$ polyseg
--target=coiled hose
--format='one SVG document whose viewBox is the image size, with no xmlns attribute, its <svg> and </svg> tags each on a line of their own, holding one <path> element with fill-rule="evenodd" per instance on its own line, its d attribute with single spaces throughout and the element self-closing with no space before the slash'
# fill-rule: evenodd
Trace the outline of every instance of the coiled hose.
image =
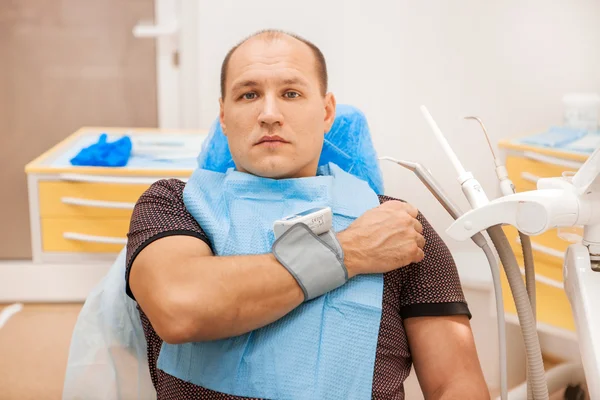
<svg viewBox="0 0 600 400">
<path fill-rule="evenodd" d="M 532 311 L 533 315 L 534 323 L 536 323 L 536 292 L 535 269 L 530 237 L 520 232 L 519 231 L 519 236 L 523 252 L 525 272 L 526 284 L 526 288 Z M 527 367 L 527 399 L 532 400 L 533 396 L 530 378 L 530 373 Z M 537 323 L 536 328 L 537 330 Z"/>
<path fill-rule="evenodd" d="M 546 382 L 544 367 L 537 333 L 537 329 L 532 308 L 530 303 L 525 285 L 522 280 L 521 275 L 517 261 L 504 232 L 499 224 L 486 229 L 497 251 L 505 270 L 506 274 L 514 299 L 526 349 L 526 354 L 529 376 L 528 376 L 534 400 L 549 400 L 548 389 Z"/>
</svg>

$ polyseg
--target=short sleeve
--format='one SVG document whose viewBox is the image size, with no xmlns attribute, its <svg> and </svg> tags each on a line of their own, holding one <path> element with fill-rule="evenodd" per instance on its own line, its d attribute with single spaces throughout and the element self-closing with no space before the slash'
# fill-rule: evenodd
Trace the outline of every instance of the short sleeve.
<svg viewBox="0 0 600 400">
<path fill-rule="evenodd" d="M 417 218 L 423 226 L 423 233 L 426 243 L 424 249 L 424 258 L 421 262 L 412 264 L 396 270 L 399 286 L 399 304 L 401 317 L 404 319 L 412 317 L 425 316 L 466 315 L 471 319 L 471 314 L 465 299 L 456 265 L 448 247 L 423 215 L 420 212 Z M 381 201 L 389 200 L 388 198 Z"/>
<path fill-rule="evenodd" d="M 185 183 L 176 179 L 157 181 L 139 198 L 134 208 L 131 218 L 126 251 L 126 293 L 135 300 L 129 285 L 129 278 L 132 264 L 139 253 L 148 245 L 158 239 L 169 236 L 180 235 L 193 236 L 203 241 L 211 247 L 210 241 L 193 216 L 187 211 L 183 199 L 183 191 Z"/>
</svg>

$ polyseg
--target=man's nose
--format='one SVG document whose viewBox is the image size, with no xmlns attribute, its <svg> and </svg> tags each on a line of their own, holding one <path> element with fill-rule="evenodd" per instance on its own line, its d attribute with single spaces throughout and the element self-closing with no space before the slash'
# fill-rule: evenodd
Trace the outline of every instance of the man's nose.
<svg viewBox="0 0 600 400">
<path fill-rule="evenodd" d="M 283 116 L 279 108 L 277 103 L 277 99 L 273 96 L 268 95 L 264 97 L 263 106 L 261 113 L 259 117 L 259 121 L 261 125 L 272 125 L 276 124 L 283 125 Z"/>
</svg>

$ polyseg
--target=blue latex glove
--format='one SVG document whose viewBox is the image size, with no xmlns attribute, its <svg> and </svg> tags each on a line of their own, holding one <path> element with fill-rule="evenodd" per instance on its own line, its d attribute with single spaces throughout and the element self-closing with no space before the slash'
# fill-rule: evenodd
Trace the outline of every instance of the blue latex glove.
<svg viewBox="0 0 600 400">
<path fill-rule="evenodd" d="M 132 144 L 130 137 L 126 135 L 119 139 L 113 142 L 107 142 L 107 134 L 104 133 L 100 135 L 98 142 L 83 149 L 73 158 L 70 161 L 72 165 L 81 166 L 121 167 L 127 165 L 129 159 L 131 154 Z"/>
</svg>

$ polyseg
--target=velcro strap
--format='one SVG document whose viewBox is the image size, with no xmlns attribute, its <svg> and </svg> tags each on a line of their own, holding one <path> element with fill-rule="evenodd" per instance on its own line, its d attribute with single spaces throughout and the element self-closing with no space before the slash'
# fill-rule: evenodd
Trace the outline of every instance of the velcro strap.
<svg viewBox="0 0 600 400">
<path fill-rule="evenodd" d="M 289 228 L 283 235 L 276 240 L 272 247 L 272 251 L 276 258 L 294 277 L 304 292 L 305 301 L 318 297 L 344 284 L 348 279 L 348 273 L 343 261 L 344 257 L 342 248 L 334 233 L 330 231 L 318 236 L 314 234 L 306 224 L 298 223 Z"/>
</svg>

